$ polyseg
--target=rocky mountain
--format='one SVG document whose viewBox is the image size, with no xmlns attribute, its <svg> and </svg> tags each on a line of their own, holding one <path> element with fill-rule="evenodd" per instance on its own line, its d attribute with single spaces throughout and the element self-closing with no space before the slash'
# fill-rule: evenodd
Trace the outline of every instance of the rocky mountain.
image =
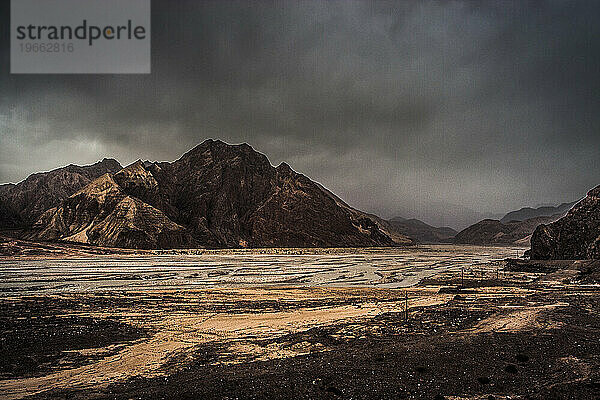
<svg viewBox="0 0 600 400">
<path fill-rule="evenodd" d="M 560 214 L 553 216 L 544 216 L 528 219 L 524 221 L 512 221 L 507 223 L 503 223 L 499 220 L 487 219 L 481 221 L 459 232 L 454 238 L 454 243 L 459 244 L 490 245 L 517 245 L 524 246 L 528 245 L 532 234 L 538 225 L 555 221 L 560 218 Z"/>
<path fill-rule="evenodd" d="M 414 239 L 420 243 L 451 243 L 453 238 L 457 233 L 457 231 L 448 227 L 434 227 L 423 222 L 417 219 L 405 219 L 401 217 L 396 217 L 389 220 L 389 223 L 399 232 Z"/>
<path fill-rule="evenodd" d="M 546 217 L 557 215 L 563 216 L 571 209 L 576 202 L 572 202 L 570 203 L 563 203 L 555 207 L 551 206 L 547 206 L 535 208 L 526 207 L 518 210 L 507 213 L 504 217 L 499 220 L 503 223 L 508 223 L 512 221 L 524 221 L 528 219 L 545 216 Z"/>
<path fill-rule="evenodd" d="M 229 145 L 217 140 L 207 140 L 173 162 L 150 163 L 139 161 L 115 173 L 102 176 L 65 200 L 59 206 L 49 210 L 37 221 L 32 238 L 44 240 L 63 240 L 107 246 L 139 248 L 222 247 L 321 247 L 388 246 L 411 243 L 411 239 L 400 235 L 394 240 L 373 218 L 348 206 L 331 193 L 301 174 L 296 173 L 285 162 L 274 168 L 265 156 L 255 151 L 247 144 Z"/>
<path fill-rule="evenodd" d="M 33 223 L 48 209 L 56 206 L 62 201 L 88 184 L 93 180 L 107 173 L 113 173 L 119 171 L 122 167 L 115 159 L 105 159 L 92 165 L 84 166 L 70 165 L 47 172 L 33 174 L 23 181 L 17 184 L 10 184 L 0 185 L 0 228 L 10 228 L 27 226 Z"/>
<path fill-rule="evenodd" d="M 537 227 L 531 239 L 531 246 L 530 255 L 532 259 L 600 259 L 600 185 L 588 192 L 586 197 L 576 204 L 566 215 L 555 222 Z"/>
</svg>

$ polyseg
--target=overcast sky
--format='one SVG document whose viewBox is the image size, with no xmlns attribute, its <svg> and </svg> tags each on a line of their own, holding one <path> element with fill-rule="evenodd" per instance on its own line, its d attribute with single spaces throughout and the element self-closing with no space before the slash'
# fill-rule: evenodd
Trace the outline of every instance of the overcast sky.
<svg viewBox="0 0 600 400">
<path fill-rule="evenodd" d="M 114 157 L 124 165 L 137 159 L 172 160 L 207 138 L 218 138 L 230 143 L 246 142 L 268 156 L 274 166 L 285 160 L 296 170 L 321 183 L 355 207 L 385 216 L 417 217 L 431 223 L 461 227 L 486 213 L 502 213 L 521 207 L 575 200 L 600 182 L 600 2 L 497 1 L 305 2 L 153 1 L 152 6 L 152 75 L 9 75 L 9 1 L 1 0 L 0 119 L 0 182 L 17 182 L 37 171 L 52 169 L 69 163 L 88 164 L 104 157 Z"/>
</svg>

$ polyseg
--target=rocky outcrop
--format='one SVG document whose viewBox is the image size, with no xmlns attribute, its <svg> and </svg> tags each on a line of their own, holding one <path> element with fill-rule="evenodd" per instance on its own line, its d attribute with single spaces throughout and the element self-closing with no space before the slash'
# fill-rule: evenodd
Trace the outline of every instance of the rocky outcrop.
<svg viewBox="0 0 600 400">
<path fill-rule="evenodd" d="M 563 217 L 551 224 L 539 226 L 532 235 L 530 255 L 531 259 L 600 259 L 600 185 L 588 192 L 586 197 L 578 203 Z"/>
<path fill-rule="evenodd" d="M 512 221 L 508 223 L 503 223 L 498 220 L 486 219 L 468 227 L 457 234 L 454 238 L 454 243 L 459 244 L 488 245 L 515 245 L 524 246 L 528 245 L 531 236 L 535 229 L 541 224 L 553 222 L 560 218 L 560 214 L 555 216 L 531 218 L 524 221 Z"/>
<path fill-rule="evenodd" d="M 17 184 L 0 185 L 0 228 L 26 227 L 32 224 L 47 210 L 58 205 L 62 201 L 88 184 L 93 180 L 107 173 L 113 173 L 119 171 L 122 167 L 115 159 L 105 159 L 92 165 L 84 166 L 71 165 L 47 172 L 33 174 L 23 181 Z"/>
<path fill-rule="evenodd" d="M 348 206 L 322 187 L 283 163 L 276 168 L 271 165 L 266 157 L 245 144 L 232 146 L 219 141 L 207 140 L 173 162 L 150 163 L 139 161 L 116 173 L 102 176 L 63 202 L 60 206 L 47 211 L 36 224 L 33 238 L 45 240 L 63 240 L 109 246 L 140 248 L 205 247 L 316 247 L 389 246 L 412 243 L 409 238 L 399 235 L 393 240 L 375 219 Z"/>
<path fill-rule="evenodd" d="M 92 244 L 100 246 L 143 249 L 193 247 L 196 243 L 187 230 L 168 219 L 161 211 L 125 193 L 110 175 L 106 174 L 96 180 L 64 201 L 60 207 L 48 210 L 40 219 L 36 225 L 37 231 L 30 237 L 34 239 L 53 240 Z"/>
<path fill-rule="evenodd" d="M 388 221 L 399 232 L 416 240 L 417 242 L 426 244 L 443 243 L 451 243 L 457 231 L 448 227 L 434 227 L 423 222 L 417 219 L 407 219 L 400 217 L 396 217 Z"/>
</svg>

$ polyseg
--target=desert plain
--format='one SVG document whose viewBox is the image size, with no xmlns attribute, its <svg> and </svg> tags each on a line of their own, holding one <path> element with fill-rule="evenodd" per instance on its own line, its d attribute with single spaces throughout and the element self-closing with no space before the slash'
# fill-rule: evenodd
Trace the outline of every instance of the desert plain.
<svg viewBox="0 0 600 400">
<path fill-rule="evenodd" d="M 441 245 L 364 249 L 287 249 L 115 252 L 62 245 L 29 247 L 24 241 L 3 242 L 4 255 L 0 260 L 0 398 L 7 399 L 253 398 L 454 399 L 597 399 L 600 394 L 600 268 L 597 261 L 568 261 L 534 262 L 519 260 L 524 248 Z"/>
</svg>

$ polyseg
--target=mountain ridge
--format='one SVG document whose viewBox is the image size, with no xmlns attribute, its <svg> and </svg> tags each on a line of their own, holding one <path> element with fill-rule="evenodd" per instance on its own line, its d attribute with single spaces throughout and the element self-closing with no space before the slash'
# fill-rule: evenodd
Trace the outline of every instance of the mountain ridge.
<svg viewBox="0 0 600 400">
<path fill-rule="evenodd" d="M 508 212 L 505 216 L 500 219 L 500 222 L 505 223 L 513 221 L 525 221 L 525 220 L 537 217 L 546 216 L 563 215 L 567 213 L 577 202 L 563 203 L 557 206 L 543 206 L 535 208 L 529 207 L 524 207 L 518 210 Z"/>
<path fill-rule="evenodd" d="M 552 216 L 542 216 L 528 219 L 524 221 L 511 221 L 503 224 L 500 220 L 489 219 L 485 219 L 464 229 L 455 236 L 453 242 L 457 244 L 488 245 L 502 245 L 523 246 L 528 244 L 532 234 L 538 225 L 555 221 L 560 218 L 560 214 Z"/>
<path fill-rule="evenodd" d="M 114 173 L 99 178 L 63 201 L 61 205 L 48 210 L 36 223 L 31 237 L 37 240 L 68 240 L 106 246 L 150 248 L 209 247 L 344 247 L 389 246 L 413 243 L 410 239 L 399 234 L 393 239 L 381 221 L 349 206 L 323 187 L 291 169 L 285 162 L 274 168 L 266 156 L 256 151 L 248 144 L 230 145 L 218 140 L 209 139 L 191 149 L 175 161 L 148 163 L 139 160 Z M 170 232 L 174 239 L 169 241 L 165 232 Z"/>
</svg>

